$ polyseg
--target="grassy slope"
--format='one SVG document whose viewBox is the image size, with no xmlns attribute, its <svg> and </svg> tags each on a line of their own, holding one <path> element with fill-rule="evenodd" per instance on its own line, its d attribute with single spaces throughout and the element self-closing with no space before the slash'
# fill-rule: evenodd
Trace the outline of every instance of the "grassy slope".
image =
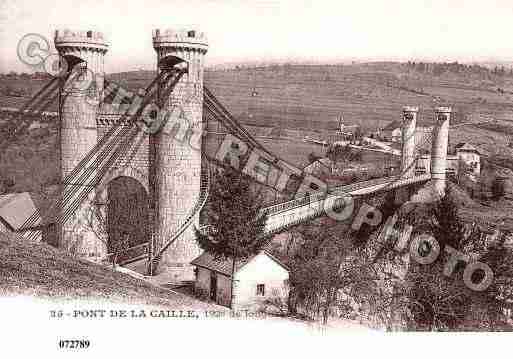
<svg viewBox="0 0 513 359">
<path fill-rule="evenodd" d="M 101 299 L 138 304 L 170 306 L 174 309 L 189 308 L 212 308 L 213 306 L 193 299 L 182 294 L 172 292 L 155 287 L 143 281 L 98 265 L 82 260 L 77 260 L 64 252 L 44 244 L 24 241 L 13 236 L 0 233 L 0 292 L 0 296 L 17 294 L 26 295 L 34 295 L 41 297 L 84 299 Z"/>
</svg>

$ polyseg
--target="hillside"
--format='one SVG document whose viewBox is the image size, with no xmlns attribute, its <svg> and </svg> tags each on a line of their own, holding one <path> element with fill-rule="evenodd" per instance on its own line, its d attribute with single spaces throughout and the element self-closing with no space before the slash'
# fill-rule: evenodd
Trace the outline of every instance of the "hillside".
<svg viewBox="0 0 513 359">
<path fill-rule="evenodd" d="M 420 106 L 419 125 L 431 125 L 433 121 L 433 108 L 440 105 L 451 105 L 454 113 L 451 125 L 470 122 L 482 124 L 478 126 L 462 126 L 451 130 L 451 143 L 471 142 L 488 156 L 513 157 L 513 149 L 508 147 L 513 133 L 513 76 L 499 76 L 478 66 L 476 71 L 462 72 L 459 64 L 456 72 L 418 72 L 406 63 L 377 62 L 349 65 L 288 65 L 209 71 L 205 72 L 205 84 L 242 123 L 247 125 L 306 131 L 335 130 L 338 125 L 338 117 L 343 116 L 344 124 L 360 124 L 364 129 L 375 130 L 400 117 L 401 109 L 404 105 Z M 155 74 L 150 71 L 141 71 L 108 75 L 110 79 L 134 90 L 147 84 Z M 494 123 L 483 123 L 494 118 Z"/>
<path fill-rule="evenodd" d="M 213 305 L 201 302 L 179 293 L 159 288 L 125 274 L 114 271 L 110 268 L 74 258 L 63 251 L 42 243 L 28 242 L 11 235 L 0 233 L 0 283 L 0 296 L 13 295 L 32 295 L 40 297 L 45 297 L 71 299 L 98 299 L 125 303 L 164 306 L 169 306 L 175 309 L 213 309 Z"/>
<path fill-rule="evenodd" d="M 332 128 L 337 125 L 337 116 L 343 115 L 346 124 L 360 123 L 366 128 L 377 128 L 397 118 L 404 104 L 413 104 L 421 107 L 420 122 L 431 122 L 433 106 L 450 103 L 457 112 L 456 123 L 473 114 L 478 114 L 511 120 L 513 78 L 478 74 L 456 73 L 446 73 L 439 75 L 420 73 L 401 63 L 376 62 L 350 65 L 290 65 L 211 71 L 205 71 L 205 85 L 211 89 L 243 123 L 261 125 L 311 129 Z M 133 89 L 143 87 L 155 75 L 149 71 L 113 74 L 108 77 Z M 497 92 L 498 87 L 505 91 Z"/>
<path fill-rule="evenodd" d="M 469 142 L 475 145 L 493 162 L 507 167 L 512 166 L 513 148 L 508 147 L 513 131 L 513 76 L 497 76 L 489 72 L 463 72 L 427 73 L 417 71 L 406 63 L 377 62 L 348 65 L 288 65 L 222 70 L 206 70 L 205 83 L 231 112 L 254 133 L 285 133 L 284 129 L 295 132 L 296 142 L 268 139 L 262 140 L 271 150 L 297 166 L 304 166 L 309 153 L 319 151 L 313 146 L 298 142 L 309 131 L 333 131 L 338 125 L 337 117 L 342 115 L 346 124 L 360 123 L 365 129 L 373 130 L 399 118 L 402 106 L 407 104 L 420 106 L 419 126 L 432 124 L 433 109 L 436 105 L 449 104 L 456 110 L 451 124 L 471 121 L 480 125 L 458 127 L 451 130 L 450 137 L 452 143 Z M 0 176 L 14 183 L 7 191 L 36 190 L 43 186 L 54 184 L 59 180 L 58 174 L 57 127 L 52 123 L 46 132 L 28 133 L 18 139 L 0 159 Z M 147 85 L 155 75 L 152 71 L 135 71 L 107 75 L 108 79 L 134 90 Z M 42 80 L 19 78 L 2 82 L 2 86 L 9 86 L 9 93 L 32 93 L 42 86 Z M 26 98 L 0 95 L 0 106 L 19 106 Z M 496 119 L 494 123 L 483 123 L 491 118 Z"/>
</svg>

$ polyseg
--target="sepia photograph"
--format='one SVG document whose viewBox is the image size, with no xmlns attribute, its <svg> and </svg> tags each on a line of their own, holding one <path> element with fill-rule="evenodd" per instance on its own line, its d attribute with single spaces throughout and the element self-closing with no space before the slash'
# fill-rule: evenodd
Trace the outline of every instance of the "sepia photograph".
<svg viewBox="0 0 513 359">
<path fill-rule="evenodd" d="M 126 356 L 235 357 L 379 356 L 397 358 L 444 356 L 479 357 L 504 354 L 513 328 L 513 48 L 511 44 L 513 3 L 506 0 L 382 0 L 341 1 L 277 0 L 164 0 L 128 1 L 0 0 L 0 355 Z"/>
</svg>

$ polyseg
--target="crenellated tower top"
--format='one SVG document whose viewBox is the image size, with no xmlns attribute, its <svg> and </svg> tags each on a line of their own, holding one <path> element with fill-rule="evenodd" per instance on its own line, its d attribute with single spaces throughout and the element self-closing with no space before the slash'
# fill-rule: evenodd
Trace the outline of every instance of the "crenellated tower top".
<svg viewBox="0 0 513 359">
<path fill-rule="evenodd" d="M 452 112 L 452 108 L 451 107 L 443 106 L 439 106 L 441 107 L 436 107 L 435 110 L 436 113 L 450 113 Z"/>
<path fill-rule="evenodd" d="M 74 31 L 67 29 L 62 30 L 56 30 L 55 33 L 54 42 L 57 49 L 61 52 L 66 48 L 75 48 L 101 52 L 104 54 L 107 52 L 109 46 L 105 35 L 101 32 L 87 30 L 89 31 Z"/>
<path fill-rule="evenodd" d="M 403 113 L 412 112 L 417 112 L 419 111 L 419 107 L 415 106 L 403 106 Z"/>
<path fill-rule="evenodd" d="M 181 30 L 167 29 L 163 30 L 157 29 L 152 31 L 153 45 L 154 49 L 157 50 L 162 48 L 179 49 L 198 51 L 205 55 L 208 49 L 208 41 L 206 36 L 203 32 L 199 32 L 195 30 Z"/>
</svg>

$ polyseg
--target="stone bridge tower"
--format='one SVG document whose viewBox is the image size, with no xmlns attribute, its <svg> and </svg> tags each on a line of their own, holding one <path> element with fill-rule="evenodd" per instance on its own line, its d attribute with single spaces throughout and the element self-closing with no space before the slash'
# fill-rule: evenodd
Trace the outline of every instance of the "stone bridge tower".
<svg viewBox="0 0 513 359">
<path fill-rule="evenodd" d="M 433 132 L 431 156 L 431 170 L 433 186 L 440 196 L 444 197 L 446 186 L 446 178 L 447 158 L 449 131 L 449 125 L 452 109 L 449 107 L 437 107 L 435 110 L 435 122 Z"/>
<path fill-rule="evenodd" d="M 207 39 L 203 33 L 195 31 L 155 30 L 153 34 L 153 46 L 157 54 L 158 67 L 161 72 L 175 68 L 187 68 L 186 74 L 182 77 L 169 97 L 160 99 L 162 109 L 173 114 L 162 129 L 155 135 L 154 184 L 154 195 L 156 203 L 155 233 L 156 241 L 159 245 L 163 245 L 187 219 L 200 196 L 201 154 L 204 57 L 208 48 Z M 159 270 L 171 273 L 173 281 L 194 280 L 193 268 L 189 264 L 201 251 L 194 241 L 194 229 L 191 225 L 164 253 Z M 198 223 L 198 213 L 194 222 Z"/>
<path fill-rule="evenodd" d="M 418 111 L 418 107 L 406 106 L 403 109 L 403 116 L 401 136 L 402 136 L 402 149 L 401 168 L 401 172 L 404 177 L 409 178 L 413 177 L 415 173 L 415 138 L 416 124 Z"/>
<path fill-rule="evenodd" d="M 60 130 L 61 172 L 63 184 L 63 194 L 77 186 L 83 187 L 85 180 L 76 182 L 64 183 L 65 178 L 89 152 L 97 143 L 97 132 L 96 119 L 99 109 L 100 97 L 104 83 L 104 56 L 108 49 L 108 44 L 102 33 L 93 31 L 82 31 L 56 30 L 54 40 L 55 46 L 62 58 L 67 62 L 63 65 L 73 71 L 60 88 Z M 78 241 L 74 238 L 82 232 L 76 228 L 80 225 L 80 210 L 60 228 L 60 241 L 59 245 L 68 248 Z"/>
</svg>

